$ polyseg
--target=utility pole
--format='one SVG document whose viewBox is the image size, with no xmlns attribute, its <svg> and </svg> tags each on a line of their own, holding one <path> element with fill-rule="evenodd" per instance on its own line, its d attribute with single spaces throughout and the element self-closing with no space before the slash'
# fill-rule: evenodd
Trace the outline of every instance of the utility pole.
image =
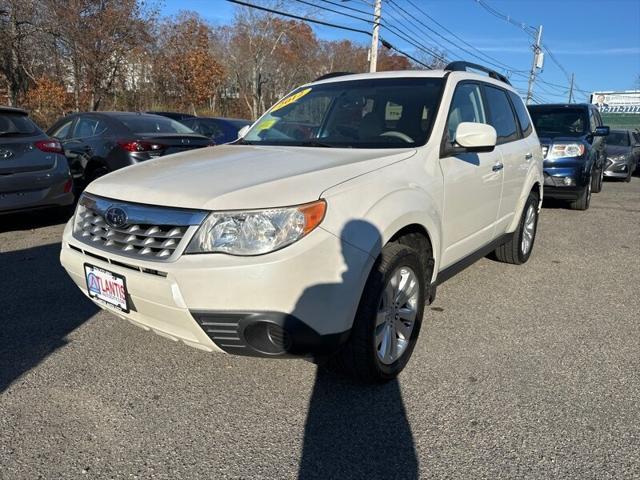
<svg viewBox="0 0 640 480">
<path fill-rule="evenodd" d="M 574 78 L 575 74 L 573 73 L 572 72 L 571 79 L 571 80 L 569 92 L 569 103 L 572 103 L 573 94 L 574 84 Z"/>
<path fill-rule="evenodd" d="M 535 45 L 533 46 L 533 50 L 534 54 L 528 84 L 528 88 L 526 102 L 528 104 L 530 104 L 532 99 L 532 94 L 533 84 L 535 80 L 536 76 L 536 68 L 542 68 L 542 60 L 543 58 L 541 50 L 541 43 L 542 33 L 543 27 L 540 25 L 537 32 L 537 37 Z"/>
<path fill-rule="evenodd" d="M 372 33 L 370 55 L 370 59 L 369 72 L 376 72 L 377 66 L 378 46 L 379 36 L 379 32 L 381 13 L 382 0 L 375 0 L 374 15 L 374 21 Z"/>
</svg>

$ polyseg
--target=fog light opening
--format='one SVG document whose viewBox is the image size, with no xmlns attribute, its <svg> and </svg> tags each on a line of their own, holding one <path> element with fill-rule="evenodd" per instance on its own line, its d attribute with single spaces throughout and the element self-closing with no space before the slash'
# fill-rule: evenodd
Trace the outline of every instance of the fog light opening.
<svg viewBox="0 0 640 480">
<path fill-rule="evenodd" d="M 262 353 L 274 355 L 283 354 L 287 353 L 291 348 L 291 338 L 288 332 L 278 325 L 274 323 L 263 321 L 258 321 L 247 326 L 244 330 L 244 336 L 246 343 L 256 350 Z"/>
</svg>

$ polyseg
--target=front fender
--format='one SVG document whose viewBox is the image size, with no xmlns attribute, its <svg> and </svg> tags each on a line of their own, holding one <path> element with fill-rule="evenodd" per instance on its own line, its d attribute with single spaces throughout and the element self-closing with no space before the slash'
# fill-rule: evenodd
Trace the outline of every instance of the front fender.
<svg viewBox="0 0 640 480">
<path fill-rule="evenodd" d="M 390 192 L 367 205 L 363 198 L 355 205 L 349 205 L 340 195 L 327 197 L 330 209 L 344 212 L 345 221 L 330 219 L 324 227 L 334 234 L 339 236 L 346 242 L 366 252 L 374 258 L 378 256 L 383 246 L 399 231 L 403 228 L 410 225 L 417 225 L 425 229 L 430 240 L 432 247 L 435 265 L 432 281 L 435 280 L 439 265 L 441 242 L 441 210 L 436 196 L 417 188 L 402 188 Z M 336 217 L 343 217 L 339 213 Z"/>
</svg>

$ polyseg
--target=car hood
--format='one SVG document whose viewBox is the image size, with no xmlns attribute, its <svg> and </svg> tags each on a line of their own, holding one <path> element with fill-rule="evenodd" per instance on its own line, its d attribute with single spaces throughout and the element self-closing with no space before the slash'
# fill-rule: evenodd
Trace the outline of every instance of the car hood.
<svg viewBox="0 0 640 480">
<path fill-rule="evenodd" d="M 543 136 L 539 136 L 539 140 L 542 145 L 550 145 L 556 143 L 585 143 L 584 137 L 579 137 L 561 136 L 553 137 L 547 136 L 541 135 Z"/>
<path fill-rule="evenodd" d="M 416 149 L 358 149 L 237 145 L 224 145 L 215 147 L 199 149 L 148 161 L 113 172 L 91 183 L 86 189 L 90 193 L 109 198 L 146 204 L 212 210 L 257 208 L 298 204 L 315 200 L 327 189 L 345 181 L 410 157 L 415 154 Z"/>
<path fill-rule="evenodd" d="M 631 153 L 631 147 L 627 146 L 626 146 L 607 145 L 606 149 L 608 158 L 609 157 L 621 155 L 626 155 Z"/>
</svg>

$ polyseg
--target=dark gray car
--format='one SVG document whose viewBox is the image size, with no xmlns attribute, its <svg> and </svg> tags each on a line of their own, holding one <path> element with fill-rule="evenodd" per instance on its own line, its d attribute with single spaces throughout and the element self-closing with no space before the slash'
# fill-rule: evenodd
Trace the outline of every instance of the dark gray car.
<svg viewBox="0 0 640 480">
<path fill-rule="evenodd" d="M 0 214 L 28 209 L 55 207 L 66 208 L 73 204 L 74 198 L 72 191 L 73 184 L 68 165 L 59 141 L 50 138 L 29 118 L 27 112 L 20 109 L 0 106 Z"/>
<path fill-rule="evenodd" d="M 640 144 L 634 132 L 627 130 L 619 129 L 621 130 L 611 130 L 606 142 L 606 148 L 607 160 L 604 175 L 609 178 L 619 178 L 629 182 L 640 159 Z"/>
</svg>

